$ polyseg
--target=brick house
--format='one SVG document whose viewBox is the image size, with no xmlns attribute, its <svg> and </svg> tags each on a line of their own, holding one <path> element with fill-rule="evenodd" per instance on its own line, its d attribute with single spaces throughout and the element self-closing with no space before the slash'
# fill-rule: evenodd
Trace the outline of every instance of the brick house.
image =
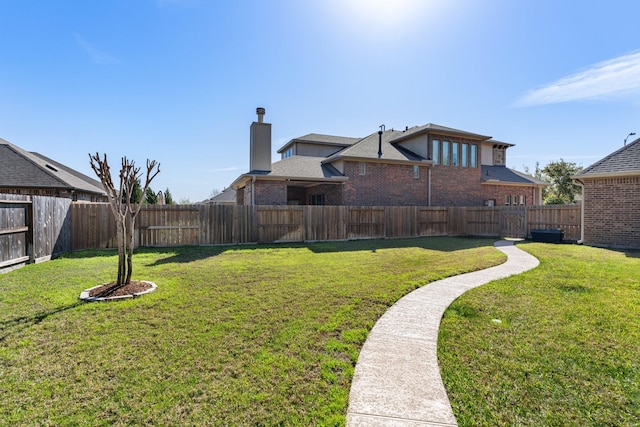
<svg viewBox="0 0 640 427">
<path fill-rule="evenodd" d="M 263 122 L 264 109 L 258 108 L 258 121 L 252 123 L 250 134 L 250 171 L 237 178 L 230 186 L 236 190 L 236 203 L 242 205 L 278 205 L 295 204 L 304 205 L 417 206 L 533 205 L 542 203 L 542 189 L 547 183 L 506 167 L 506 149 L 514 145 L 495 140 L 488 136 L 432 124 L 397 130 L 384 128 L 363 138 L 310 134 L 291 140 L 277 151 L 282 156 L 279 161 L 271 163 L 271 124 Z"/>
<path fill-rule="evenodd" d="M 598 246 L 640 249 L 640 138 L 630 143 L 581 171 L 573 177 L 574 181 L 583 187 L 582 205 L 582 242 L 589 245 Z"/>
<path fill-rule="evenodd" d="M 100 182 L 40 154 L 26 151 L 0 138 L 0 193 L 50 196 L 54 197 L 69 198 L 75 201 L 107 202 L 106 194 Z"/>
</svg>

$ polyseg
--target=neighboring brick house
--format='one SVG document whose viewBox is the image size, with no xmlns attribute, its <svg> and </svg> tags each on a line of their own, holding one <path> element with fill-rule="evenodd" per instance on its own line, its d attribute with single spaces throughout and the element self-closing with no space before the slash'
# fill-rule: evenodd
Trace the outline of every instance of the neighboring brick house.
<svg viewBox="0 0 640 427">
<path fill-rule="evenodd" d="M 576 174 L 572 179 L 583 187 L 582 208 L 582 242 L 589 245 L 598 246 L 640 249 L 640 139 L 637 139 Z"/>
<path fill-rule="evenodd" d="M 49 196 L 67 198 L 77 201 L 103 202 L 107 200 L 106 194 L 100 182 L 40 154 L 26 151 L 0 138 L 0 193 Z"/>
<path fill-rule="evenodd" d="M 534 205 L 542 203 L 542 189 L 547 183 L 506 167 L 506 150 L 513 145 L 486 136 L 433 124 L 399 130 L 381 130 L 363 138 L 356 138 L 316 134 L 309 134 L 292 140 L 279 149 L 281 160 L 271 164 L 271 124 L 263 122 L 264 109 L 258 109 L 258 121 L 251 124 L 250 171 L 237 178 L 230 186 L 236 190 L 238 205 L 277 205 L 294 204 L 327 205 L 466 206 L 499 205 Z"/>
</svg>

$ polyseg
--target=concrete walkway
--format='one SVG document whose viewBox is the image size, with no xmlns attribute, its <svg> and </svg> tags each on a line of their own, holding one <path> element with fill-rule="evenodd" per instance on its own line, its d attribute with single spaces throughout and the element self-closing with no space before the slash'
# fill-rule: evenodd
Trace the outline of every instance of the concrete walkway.
<svg viewBox="0 0 640 427">
<path fill-rule="evenodd" d="M 439 324 L 446 308 L 458 297 L 468 290 L 481 285 L 535 268 L 539 263 L 537 259 L 514 246 L 513 241 L 498 241 L 493 245 L 508 256 L 508 261 L 498 266 L 437 281 L 415 290 L 398 301 L 376 322 L 360 353 L 352 382 L 347 417 L 347 426 L 354 427 L 399 426 L 457 426 L 440 374 L 436 350 Z"/>
</svg>

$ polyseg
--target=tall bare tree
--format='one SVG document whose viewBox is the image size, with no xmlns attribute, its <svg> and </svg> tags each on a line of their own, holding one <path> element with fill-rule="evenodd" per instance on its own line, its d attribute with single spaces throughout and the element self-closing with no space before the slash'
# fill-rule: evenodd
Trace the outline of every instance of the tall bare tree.
<svg viewBox="0 0 640 427">
<path fill-rule="evenodd" d="M 133 194 L 136 181 L 140 179 L 141 175 L 140 167 L 136 167 L 134 161 L 123 157 L 119 177 L 119 185 L 117 189 L 113 182 L 106 154 L 101 158 L 98 152 L 94 155 L 89 154 L 91 166 L 103 185 L 107 194 L 112 212 L 116 221 L 117 229 L 118 255 L 118 273 L 116 283 L 116 289 L 130 283 L 132 272 L 132 258 L 135 241 L 134 231 L 136 218 L 141 209 L 142 203 L 133 203 L 130 197 L 122 197 L 123 194 Z M 146 192 L 151 182 L 160 171 L 160 164 L 155 161 L 147 159 L 145 184 L 142 190 L 142 195 Z"/>
</svg>

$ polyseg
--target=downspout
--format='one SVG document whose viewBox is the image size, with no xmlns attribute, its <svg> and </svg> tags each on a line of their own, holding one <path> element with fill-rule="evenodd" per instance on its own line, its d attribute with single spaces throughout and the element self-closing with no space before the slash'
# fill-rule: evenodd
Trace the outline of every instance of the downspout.
<svg viewBox="0 0 640 427">
<path fill-rule="evenodd" d="M 584 242 L 584 219 L 585 215 L 584 210 L 584 183 L 577 179 L 573 180 L 581 187 L 581 218 L 580 239 L 576 242 L 579 244 L 583 244 Z"/>
<path fill-rule="evenodd" d="M 252 183 L 251 200 L 251 205 L 254 206 L 255 206 L 255 191 L 256 175 L 253 175 L 252 179 Z"/>
<path fill-rule="evenodd" d="M 431 207 L 431 167 L 429 167 L 428 170 L 428 206 Z"/>
</svg>

